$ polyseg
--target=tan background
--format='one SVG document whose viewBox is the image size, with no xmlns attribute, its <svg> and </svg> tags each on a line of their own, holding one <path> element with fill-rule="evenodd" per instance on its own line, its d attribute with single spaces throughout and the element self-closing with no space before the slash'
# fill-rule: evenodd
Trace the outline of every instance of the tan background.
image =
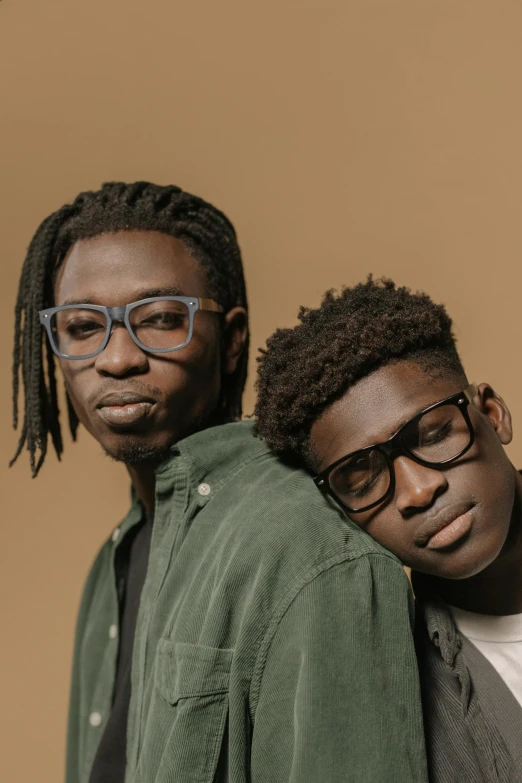
<svg viewBox="0 0 522 783">
<path fill-rule="evenodd" d="M 99 545 L 126 510 L 128 486 L 124 469 L 105 458 L 83 432 L 59 465 L 52 454 L 37 481 L 30 480 L 26 454 L 9 473 L 5 466 L 17 443 L 10 426 L 12 313 L 17 279 L 26 247 L 39 221 L 81 191 L 115 178 L 179 184 L 224 208 L 236 224 L 243 249 L 252 310 L 253 347 L 261 345 L 275 326 L 293 324 L 300 303 L 316 304 L 325 288 L 358 281 L 370 271 L 387 275 L 446 302 L 455 319 L 462 353 L 471 379 L 495 384 L 512 407 L 516 425 L 522 421 L 521 369 L 518 357 L 522 238 L 521 206 L 522 142 L 522 5 L 502 0 L 424 0 L 316 2 L 213 3 L 164 0 L 3 0 L 0 5 L 1 302 L 2 306 L 1 467 L 2 536 L 1 540 L 0 777 L 1 783 L 53 782 L 61 780 L 66 708 L 74 618 L 85 573 Z M 522 435 L 509 450 L 515 462 L 522 468 Z M 252 372 L 245 404 L 248 413 L 253 407 Z"/>
</svg>

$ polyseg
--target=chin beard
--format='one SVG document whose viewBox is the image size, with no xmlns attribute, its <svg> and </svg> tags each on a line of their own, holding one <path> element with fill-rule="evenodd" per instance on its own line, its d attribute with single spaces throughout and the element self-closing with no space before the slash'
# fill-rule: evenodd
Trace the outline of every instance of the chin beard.
<svg viewBox="0 0 522 783">
<path fill-rule="evenodd" d="M 191 422 L 191 426 L 177 438 L 173 438 L 170 444 L 163 446 L 154 446 L 142 443 L 139 439 L 133 439 L 131 435 L 119 446 L 110 450 L 104 448 L 105 454 L 111 459 L 131 466 L 158 465 L 170 456 L 172 446 L 178 440 L 212 426 L 225 423 L 220 411 L 213 411 L 212 413 L 202 412 Z"/>
<path fill-rule="evenodd" d="M 170 455 L 171 446 L 165 446 L 161 447 L 148 445 L 130 440 L 130 441 L 113 450 L 104 449 L 106 455 L 114 461 L 122 462 L 128 465 L 137 466 L 148 464 L 152 464 L 156 465 L 162 462 Z"/>
</svg>

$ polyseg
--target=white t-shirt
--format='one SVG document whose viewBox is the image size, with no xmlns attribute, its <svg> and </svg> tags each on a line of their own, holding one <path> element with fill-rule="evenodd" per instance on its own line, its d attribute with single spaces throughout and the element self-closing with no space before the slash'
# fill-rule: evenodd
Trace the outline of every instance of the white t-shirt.
<svg viewBox="0 0 522 783">
<path fill-rule="evenodd" d="M 459 631 L 469 639 L 489 661 L 503 679 L 518 701 L 522 706 L 522 614 L 502 616 L 485 615 L 466 611 L 450 606 L 452 613 Z"/>
</svg>

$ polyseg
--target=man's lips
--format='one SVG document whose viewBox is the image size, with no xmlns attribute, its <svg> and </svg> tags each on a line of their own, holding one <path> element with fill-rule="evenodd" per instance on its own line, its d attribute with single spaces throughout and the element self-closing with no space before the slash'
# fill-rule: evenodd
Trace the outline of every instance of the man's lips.
<svg viewBox="0 0 522 783">
<path fill-rule="evenodd" d="M 111 393 L 103 397 L 98 403 L 96 408 L 101 418 L 109 425 L 115 427 L 128 427 L 134 425 L 147 418 L 156 401 L 149 397 L 133 392 L 120 392 L 116 393 Z"/>
<path fill-rule="evenodd" d="M 130 391 L 123 391 L 121 392 L 115 392 L 107 394 L 98 401 L 96 408 L 111 407 L 117 406 L 117 407 L 144 402 L 153 404 L 156 401 L 151 397 Z"/>
<path fill-rule="evenodd" d="M 474 504 L 469 502 L 456 505 L 442 511 L 434 518 L 427 521 L 417 531 L 414 538 L 414 542 L 417 546 L 432 549 L 438 549 L 452 544 L 470 530 L 473 520 L 472 508 Z"/>
</svg>

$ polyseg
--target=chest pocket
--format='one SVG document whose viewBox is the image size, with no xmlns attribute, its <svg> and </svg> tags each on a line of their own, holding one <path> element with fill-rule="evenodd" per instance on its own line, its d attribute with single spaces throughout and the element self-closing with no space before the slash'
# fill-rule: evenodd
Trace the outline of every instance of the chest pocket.
<svg viewBox="0 0 522 783">
<path fill-rule="evenodd" d="M 152 740 L 156 748 L 156 765 L 161 758 L 155 779 L 158 783 L 177 781 L 185 783 L 213 783 L 227 722 L 229 681 L 233 650 L 214 648 L 162 639 L 158 644 L 154 677 L 155 700 L 160 712 L 164 717 L 162 729 Z M 157 704 L 158 697 L 163 706 Z M 158 746 L 158 740 L 164 747 Z"/>
</svg>

